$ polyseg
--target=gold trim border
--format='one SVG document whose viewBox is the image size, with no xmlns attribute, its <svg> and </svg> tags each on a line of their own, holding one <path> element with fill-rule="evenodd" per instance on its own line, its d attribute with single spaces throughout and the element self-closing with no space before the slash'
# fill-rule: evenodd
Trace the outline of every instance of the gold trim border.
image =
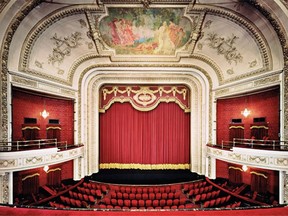
<svg viewBox="0 0 288 216">
<path fill-rule="evenodd" d="M 40 130 L 40 128 L 36 126 L 32 126 L 31 128 L 31 126 L 27 126 L 27 127 L 22 128 L 22 130 L 31 129 L 35 129 Z"/>
<path fill-rule="evenodd" d="M 251 173 L 250 171 L 250 174 L 254 174 L 260 176 L 261 176 L 267 179 L 269 177 L 265 175 L 266 174 L 255 172 L 256 171 L 252 171 Z"/>
<path fill-rule="evenodd" d="M 47 173 L 57 171 L 57 170 L 61 171 L 61 168 L 57 168 L 53 169 L 49 169 L 47 172 Z"/>
<path fill-rule="evenodd" d="M 22 178 L 22 181 L 27 180 L 25 179 L 31 178 L 35 176 L 40 176 L 40 174 L 38 173 L 36 173 L 31 175 L 25 176 L 26 177 Z"/>
<path fill-rule="evenodd" d="M 46 130 L 53 129 L 57 129 L 61 130 L 61 127 L 55 126 L 57 127 L 47 127 Z"/>
<path fill-rule="evenodd" d="M 228 169 L 230 169 L 239 170 L 243 172 L 243 169 L 239 168 L 240 167 L 229 166 Z"/>
<path fill-rule="evenodd" d="M 101 168 L 99 169 L 131 169 L 150 170 L 166 170 L 170 169 L 175 170 L 182 169 L 182 170 L 186 169 L 190 169 L 190 164 L 148 164 L 130 163 L 127 164 L 123 163 L 100 163 L 99 167 Z"/>
<path fill-rule="evenodd" d="M 270 127 L 262 126 L 251 126 L 250 129 L 258 129 L 263 128 L 268 130 L 269 128 Z"/>
<path fill-rule="evenodd" d="M 229 129 L 238 129 L 239 128 L 244 130 L 244 127 L 242 126 L 230 126 Z"/>
</svg>

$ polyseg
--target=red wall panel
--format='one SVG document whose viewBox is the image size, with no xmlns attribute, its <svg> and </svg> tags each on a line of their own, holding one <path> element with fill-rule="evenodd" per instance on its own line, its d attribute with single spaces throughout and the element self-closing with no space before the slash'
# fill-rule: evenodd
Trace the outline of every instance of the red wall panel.
<svg viewBox="0 0 288 216">
<path fill-rule="evenodd" d="M 12 138 L 14 141 L 21 140 L 22 136 L 22 125 L 24 122 L 24 118 L 37 118 L 37 123 L 40 127 L 39 138 L 46 138 L 47 134 L 46 127 L 48 123 L 48 119 L 59 119 L 61 127 L 61 141 L 67 141 L 69 145 L 74 143 L 74 101 L 72 100 L 57 99 L 28 93 L 15 88 L 13 89 L 12 102 L 12 121 L 13 133 Z M 44 108 L 44 102 L 45 104 L 45 109 L 49 112 L 49 116 L 45 119 L 40 115 Z"/>
<path fill-rule="evenodd" d="M 280 140 L 279 139 L 278 135 L 280 131 L 280 112 L 279 114 L 280 106 L 280 94 L 279 89 L 275 89 L 261 93 L 251 95 L 243 97 L 232 98 L 226 99 L 217 99 L 217 143 L 220 144 L 222 140 L 225 141 L 229 141 L 229 125 L 232 119 L 242 119 L 242 123 L 244 124 L 244 138 L 251 138 L 250 124 L 253 124 L 253 118 L 265 117 L 269 128 L 268 133 L 270 139 Z M 244 117 L 241 113 L 245 108 L 250 109 L 251 113 L 248 117 Z"/>
<path fill-rule="evenodd" d="M 278 171 L 262 169 L 253 167 L 248 167 L 248 170 L 244 172 L 243 170 L 242 175 L 242 179 L 243 183 L 250 185 L 251 185 L 251 173 L 252 171 L 265 174 L 268 178 L 267 183 L 268 181 L 268 191 L 273 194 L 278 194 L 279 192 L 279 173 Z M 221 160 L 216 160 L 216 177 L 218 178 L 222 178 L 229 179 L 229 166 L 240 167 L 241 169 L 242 165 L 229 163 Z"/>
<path fill-rule="evenodd" d="M 39 187 L 43 186 L 47 184 L 47 174 L 43 169 L 43 167 L 39 167 L 41 168 L 38 168 L 27 170 L 16 172 L 13 173 L 13 190 L 14 196 L 15 196 L 22 193 L 22 178 L 37 173 L 39 174 Z M 49 169 L 61 168 L 61 178 L 62 180 L 71 179 L 73 178 L 73 160 L 50 166 L 49 165 Z"/>
</svg>

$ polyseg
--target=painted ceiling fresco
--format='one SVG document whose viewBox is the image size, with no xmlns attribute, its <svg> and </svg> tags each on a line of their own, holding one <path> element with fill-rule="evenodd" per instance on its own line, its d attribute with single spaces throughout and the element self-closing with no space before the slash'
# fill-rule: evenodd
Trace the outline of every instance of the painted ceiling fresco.
<svg viewBox="0 0 288 216">
<path fill-rule="evenodd" d="M 184 17 L 184 8 L 151 8 L 147 9 L 141 8 L 109 8 L 108 11 L 109 16 L 108 16 L 101 20 L 100 27 L 101 36 L 107 45 L 115 50 L 116 54 L 129 55 L 133 54 L 136 55 L 174 55 L 177 49 L 183 47 L 187 42 L 190 36 L 192 29 L 190 20 Z"/>
</svg>

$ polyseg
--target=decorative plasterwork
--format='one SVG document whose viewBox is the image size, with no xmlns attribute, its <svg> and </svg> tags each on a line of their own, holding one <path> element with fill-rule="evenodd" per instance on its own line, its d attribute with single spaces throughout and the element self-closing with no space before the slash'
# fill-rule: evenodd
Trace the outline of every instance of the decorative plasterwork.
<svg viewBox="0 0 288 216">
<path fill-rule="evenodd" d="M 4 10 L 5 6 L 11 1 L 9 0 L 2 0 L 0 3 L 0 13 Z"/>
<path fill-rule="evenodd" d="M 27 88 L 35 90 L 42 91 L 59 94 L 62 96 L 73 97 L 74 99 L 76 95 L 76 91 L 71 90 L 63 87 L 58 87 L 55 85 L 53 85 L 53 86 L 49 84 L 43 83 L 40 81 L 35 81 L 27 78 L 23 78 L 16 75 L 11 75 L 11 83 L 15 86 L 21 87 L 23 88 Z"/>
<path fill-rule="evenodd" d="M 211 147 L 207 147 L 207 157 L 211 157 L 233 163 L 250 166 L 274 170 L 288 171 L 288 165 L 287 167 L 288 161 L 288 151 L 280 151 L 260 150 L 247 149 L 239 148 L 237 150 L 237 154 L 233 149 L 231 150 L 226 150 L 218 149 Z"/>
<path fill-rule="evenodd" d="M 37 168 L 42 166 L 60 163 L 78 158 L 83 157 L 84 147 L 78 147 L 73 149 L 57 152 L 56 148 L 56 152 L 52 149 L 45 149 L 25 151 L 9 152 L 1 152 L 0 155 L 1 160 L 0 161 L 0 171 L 3 172 L 14 172 L 14 171 L 30 169 Z"/>
<path fill-rule="evenodd" d="M 281 71 L 279 71 L 276 75 L 274 74 L 270 76 L 263 78 L 247 81 L 246 81 L 244 85 L 242 82 L 239 84 L 235 84 L 229 87 L 220 89 L 215 91 L 215 95 L 217 98 L 229 95 L 246 92 L 250 92 L 249 91 L 261 88 L 270 87 L 270 86 L 279 85 L 281 80 L 280 75 Z"/>
<path fill-rule="evenodd" d="M 141 86 L 118 86 L 116 85 L 112 86 L 106 85 L 102 87 L 99 93 L 100 101 L 99 108 L 99 112 L 104 113 L 113 103 L 118 102 L 122 103 L 129 102 L 136 110 L 143 111 L 149 111 L 155 109 L 159 103 L 164 102 L 168 103 L 173 102 L 179 105 L 180 108 L 186 112 L 190 112 L 190 103 L 189 99 L 190 97 L 188 88 L 184 86 L 164 86 L 160 85 L 154 86 L 145 85 Z"/>
</svg>

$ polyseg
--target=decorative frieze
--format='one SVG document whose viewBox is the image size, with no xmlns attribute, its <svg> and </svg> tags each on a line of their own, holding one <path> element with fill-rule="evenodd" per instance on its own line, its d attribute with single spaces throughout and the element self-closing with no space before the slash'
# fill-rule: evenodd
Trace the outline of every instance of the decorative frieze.
<svg viewBox="0 0 288 216">
<path fill-rule="evenodd" d="M 277 170 L 288 171 L 288 151 L 279 151 L 261 150 L 241 148 L 233 148 L 230 150 L 217 149 L 214 147 L 207 146 L 206 156 L 211 157 L 233 163 L 264 168 L 266 169 Z"/>
</svg>

